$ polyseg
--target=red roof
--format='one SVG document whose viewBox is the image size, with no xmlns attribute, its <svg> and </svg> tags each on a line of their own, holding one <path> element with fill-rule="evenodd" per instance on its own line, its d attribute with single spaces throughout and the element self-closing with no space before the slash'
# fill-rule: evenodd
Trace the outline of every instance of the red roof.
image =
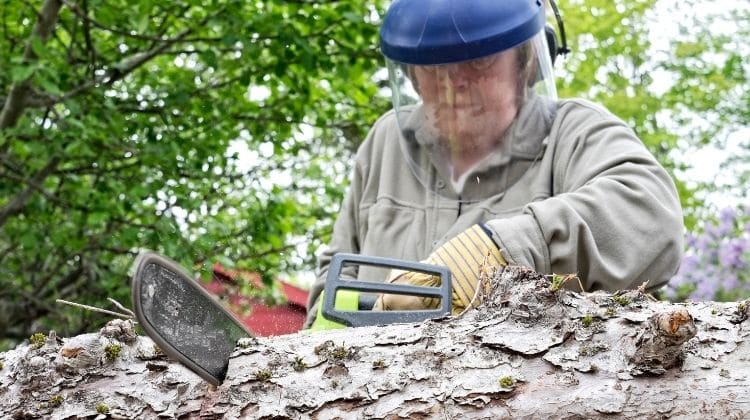
<svg viewBox="0 0 750 420">
<path fill-rule="evenodd" d="M 269 307 L 259 299 L 236 294 L 228 296 L 229 308 L 253 333 L 260 336 L 279 335 L 297 332 L 301 329 L 306 316 L 307 291 L 277 278 L 275 283 L 287 301 L 282 304 Z M 263 282 L 259 273 L 227 269 L 216 263 L 213 267 L 213 282 L 203 285 L 209 292 L 218 295 L 226 295 L 228 287 L 238 285 L 242 282 L 248 282 L 260 289 L 267 287 Z M 248 311 L 241 310 L 249 307 Z"/>
<path fill-rule="evenodd" d="M 283 281 L 279 280 L 281 287 L 282 292 L 288 301 L 301 307 L 306 308 L 309 292 L 305 290 Z"/>
</svg>

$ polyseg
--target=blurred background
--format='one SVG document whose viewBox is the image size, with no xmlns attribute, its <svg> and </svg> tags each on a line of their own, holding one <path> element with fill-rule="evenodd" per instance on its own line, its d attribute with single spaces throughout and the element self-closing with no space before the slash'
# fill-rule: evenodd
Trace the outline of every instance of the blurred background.
<svg viewBox="0 0 750 420">
<path fill-rule="evenodd" d="M 238 1 L 0 0 L 0 351 L 10 349 L 36 332 L 54 330 L 63 337 L 91 331 L 112 318 L 55 302 L 59 299 L 111 309 L 110 298 L 130 306 L 128 271 L 141 248 L 162 252 L 190 269 L 246 319 L 273 312 L 279 328 L 257 332 L 272 335 L 299 329 L 305 293 L 315 266 L 315 253 L 326 243 L 347 182 L 350 159 L 374 120 L 391 106 L 376 34 L 388 1 Z M 659 298 L 675 300 L 736 300 L 750 298 L 750 211 L 746 181 L 750 173 L 750 45 L 750 3 L 718 0 L 560 0 L 570 54 L 555 64 L 559 97 L 579 96 L 600 102 L 631 125 L 653 153 L 675 176 L 685 213 L 686 255 L 680 270 Z"/>
</svg>

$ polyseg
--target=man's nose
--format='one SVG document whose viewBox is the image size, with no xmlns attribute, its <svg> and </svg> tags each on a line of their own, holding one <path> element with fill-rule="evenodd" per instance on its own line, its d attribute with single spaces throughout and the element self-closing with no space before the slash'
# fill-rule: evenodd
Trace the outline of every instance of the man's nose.
<svg viewBox="0 0 750 420">
<path fill-rule="evenodd" d="M 471 79 L 472 75 L 472 70 L 469 66 L 464 63 L 455 63 L 446 65 L 445 69 L 445 73 L 446 77 L 450 79 L 451 83 L 456 87 L 460 87 L 468 85 Z"/>
</svg>

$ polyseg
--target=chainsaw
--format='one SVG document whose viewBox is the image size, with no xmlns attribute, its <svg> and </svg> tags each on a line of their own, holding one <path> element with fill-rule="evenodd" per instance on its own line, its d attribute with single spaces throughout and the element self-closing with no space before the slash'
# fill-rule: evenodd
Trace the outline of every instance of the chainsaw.
<svg viewBox="0 0 750 420">
<path fill-rule="evenodd" d="M 229 360 L 239 339 L 254 337 L 252 333 L 214 296 L 210 294 L 181 266 L 167 257 L 151 252 L 142 252 L 136 260 L 132 278 L 132 301 L 137 320 L 145 332 L 167 356 L 181 363 L 211 384 L 219 385 L 226 376 Z M 329 320 L 351 327 L 420 322 L 429 319 L 442 317 L 451 313 L 451 273 L 446 267 L 382 257 L 366 256 L 339 252 L 332 257 L 322 297 L 322 309 L 319 314 Z M 431 287 L 386 283 L 374 281 L 348 279 L 341 276 L 342 270 L 347 265 L 371 266 L 432 274 L 441 277 L 440 287 Z M 437 298 L 441 299 L 441 308 L 430 310 L 390 311 L 379 311 L 371 310 L 375 300 L 371 297 L 384 293 Z M 336 298 L 339 291 L 351 291 L 360 292 L 362 297 L 357 310 L 342 310 L 337 307 Z"/>
</svg>

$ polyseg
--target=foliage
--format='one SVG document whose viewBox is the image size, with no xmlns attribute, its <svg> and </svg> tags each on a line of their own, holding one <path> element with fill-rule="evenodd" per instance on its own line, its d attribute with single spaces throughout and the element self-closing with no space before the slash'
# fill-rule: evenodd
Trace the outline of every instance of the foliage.
<svg viewBox="0 0 750 420">
<path fill-rule="evenodd" d="M 35 330 L 54 328 L 65 335 L 80 333 L 103 321 L 99 316 L 54 304 L 57 298 L 103 307 L 107 297 L 129 302 L 127 271 L 140 248 L 157 250 L 206 275 L 214 262 L 261 273 L 265 280 L 311 261 L 314 249 L 326 241 L 344 187 L 349 155 L 363 138 L 369 124 L 389 106 L 371 77 L 380 63 L 375 43 L 380 2 L 346 1 L 247 2 L 231 0 L 169 2 L 88 0 L 57 2 L 2 2 L 0 37 L 0 185 L 0 339 L 21 340 Z M 37 26 L 37 17 L 51 11 L 51 20 Z"/>
<path fill-rule="evenodd" d="M 573 51 L 564 61 L 559 84 L 560 96 L 581 96 L 600 103 L 634 128 L 638 135 L 664 166 L 673 172 L 682 166 L 675 160 L 672 153 L 679 143 L 678 133 L 674 132 L 669 121 L 659 117 L 666 113 L 661 93 L 655 90 L 653 74 L 672 59 L 654 52 L 659 48 L 652 43 L 651 31 L 659 29 L 652 20 L 652 12 L 659 4 L 660 0 L 584 0 L 564 8 L 567 35 L 573 39 L 571 47 Z M 675 176 L 675 181 L 683 204 L 686 208 L 686 221 L 689 227 L 694 223 L 693 208 L 700 205 L 691 200 L 696 190 Z"/>
<path fill-rule="evenodd" d="M 750 205 L 740 209 L 726 208 L 720 211 L 718 220 L 704 222 L 701 233 L 687 235 L 687 251 L 677 274 L 669 283 L 665 291 L 666 297 L 672 300 L 712 301 L 736 301 L 750 298 Z"/>
<path fill-rule="evenodd" d="M 557 68 L 559 72 L 559 93 L 561 97 L 581 96 L 602 104 L 633 127 L 644 142 L 665 166 L 675 167 L 668 153 L 676 144 L 676 136 L 668 131 L 656 117 L 663 106 L 659 96 L 652 88 L 652 71 L 659 63 L 648 59 L 653 48 L 649 35 L 650 25 L 648 12 L 656 6 L 657 0 L 580 0 L 563 7 L 566 32 L 572 51 Z"/>
<path fill-rule="evenodd" d="M 722 206 L 729 202 L 742 202 L 748 191 L 744 181 L 748 176 L 747 164 L 750 160 L 750 143 L 745 140 L 736 140 L 750 125 L 750 61 L 746 60 L 750 53 L 750 48 L 744 40 L 750 35 L 750 5 L 746 2 L 700 1 L 688 0 L 684 2 L 661 2 L 666 5 L 664 15 L 671 16 L 677 31 L 669 34 L 669 41 L 654 55 L 658 64 L 654 69 L 654 74 L 661 74 L 660 79 L 672 81 L 660 96 L 663 110 L 659 115 L 666 129 L 680 137 L 675 155 L 702 155 L 703 150 L 727 150 L 732 143 L 741 143 L 733 147 L 715 180 L 707 179 L 704 184 L 694 183 L 691 188 L 697 193 L 684 203 L 687 208 L 688 226 L 705 217 L 704 202 L 718 195 L 723 195 Z M 715 163 L 699 157 L 698 165 Z"/>
<path fill-rule="evenodd" d="M 157 2 L 150 0 L 45 0 L 18 2 L 1 0 L 0 12 L 0 347 L 28 338 L 32 332 L 53 328 L 65 336 L 85 331 L 104 321 L 100 316 L 55 304 L 57 298 L 103 307 L 107 297 L 128 302 L 128 270 L 140 248 L 157 250 L 208 276 L 213 263 L 260 273 L 266 281 L 283 272 L 312 267 L 314 251 L 326 242 L 346 183 L 349 159 L 370 125 L 389 105 L 381 78 L 382 64 L 377 46 L 377 30 L 386 0 L 247 2 L 232 0 Z M 729 37 L 710 37 L 705 25 L 685 23 L 685 31 L 673 53 L 656 54 L 649 35 L 651 9 L 667 0 L 575 0 L 561 4 L 572 54 L 557 63 L 560 96 L 583 96 L 600 102 L 631 124 L 649 147 L 668 168 L 680 169 L 670 150 L 707 141 L 726 124 L 748 124 L 748 89 L 741 87 L 749 71 L 738 44 Z M 693 127 L 689 116 L 713 109 L 723 118 L 683 133 L 673 126 Z M 695 187 L 677 182 L 692 226 Z M 669 72 L 674 83 L 664 93 L 653 90 L 654 73 Z M 738 15 L 732 17 L 747 35 L 747 20 Z M 708 59 L 723 52 L 728 59 L 717 63 Z"/>
<path fill-rule="evenodd" d="M 661 114 L 666 128 L 679 136 L 678 149 L 680 155 L 699 154 L 705 149 L 727 150 L 735 138 L 750 127 L 750 86 L 747 82 L 750 75 L 749 46 L 743 41 L 750 33 L 750 6 L 745 2 L 700 2 L 690 0 L 679 3 L 667 2 L 666 12 L 676 22 L 677 32 L 670 35 L 670 42 L 656 55 L 658 64 L 654 71 L 672 82 L 660 97 L 664 108 Z M 750 227 L 747 207 L 731 206 L 717 212 L 712 212 L 715 205 L 704 205 L 704 201 L 720 195 L 722 203 L 743 202 L 748 193 L 747 184 L 750 143 L 745 140 L 734 146 L 716 179 L 693 185 L 695 194 L 684 202 L 688 226 L 694 228 L 686 236 L 686 253 L 678 273 L 670 282 L 664 294 L 672 300 L 710 300 L 729 301 L 747 298 L 750 291 L 748 264 L 750 257 L 748 253 Z M 698 163 L 713 164 L 701 158 Z"/>
</svg>

